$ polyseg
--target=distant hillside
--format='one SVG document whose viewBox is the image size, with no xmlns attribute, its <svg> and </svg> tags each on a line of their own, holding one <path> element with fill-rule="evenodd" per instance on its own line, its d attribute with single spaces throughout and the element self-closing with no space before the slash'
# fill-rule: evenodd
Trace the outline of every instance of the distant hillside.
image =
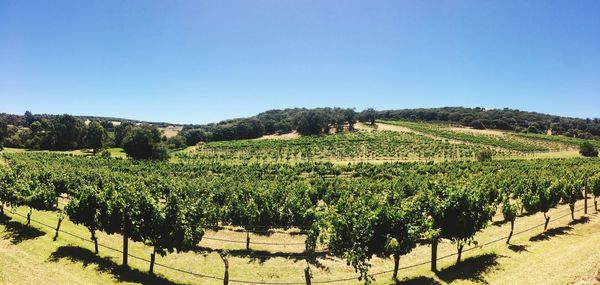
<svg viewBox="0 0 600 285">
<path fill-rule="evenodd" d="M 181 129 L 180 135 L 184 137 L 188 145 L 193 145 L 201 141 L 219 141 L 256 138 L 266 135 L 288 133 L 295 131 L 303 135 L 316 135 L 324 133 L 352 130 L 356 121 L 374 123 L 377 119 L 440 122 L 446 122 L 459 124 L 477 129 L 495 129 L 542 134 L 561 135 L 586 139 L 600 139 L 600 122 L 599 118 L 587 119 L 560 116 L 505 108 L 501 109 L 469 108 L 458 107 L 403 109 L 378 111 L 370 108 L 357 113 L 354 109 L 334 108 L 317 108 L 313 109 L 299 108 L 291 108 L 266 111 L 251 117 L 225 120 L 220 122 L 202 125 L 190 125 L 172 124 L 165 122 L 147 122 L 129 119 L 93 116 L 74 116 L 82 120 L 100 121 L 107 123 L 111 122 L 132 123 L 148 123 L 158 127 L 176 126 L 177 130 Z M 59 116 L 46 114 L 32 114 L 28 112 L 24 115 L 0 114 L 0 118 L 10 125 L 21 126 L 28 126 L 32 121 Z"/>
<path fill-rule="evenodd" d="M 321 108 L 311 109 L 299 108 L 276 110 L 270 110 L 249 118 L 233 119 L 206 125 L 191 125 L 184 127 L 183 134 L 190 143 L 211 140 L 231 140 L 256 138 L 264 135 L 288 133 L 295 130 L 302 134 L 317 134 L 352 129 L 355 121 L 374 123 L 377 119 L 440 122 L 446 122 L 459 124 L 477 129 L 497 129 L 531 133 L 561 135 L 586 139 L 600 139 L 600 119 L 585 119 L 552 115 L 511 109 L 495 109 L 452 107 L 435 108 L 405 109 L 377 111 L 371 108 L 358 113 L 353 109 L 331 108 Z"/>
</svg>

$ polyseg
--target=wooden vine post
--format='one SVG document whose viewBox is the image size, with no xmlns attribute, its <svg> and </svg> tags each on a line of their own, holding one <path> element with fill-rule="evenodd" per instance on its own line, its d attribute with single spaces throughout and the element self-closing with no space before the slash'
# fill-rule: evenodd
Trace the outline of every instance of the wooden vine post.
<svg viewBox="0 0 600 285">
<path fill-rule="evenodd" d="M 246 250 L 249 251 L 250 249 L 250 239 L 249 232 L 250 231 L 246 230 L 247 235 L 246 240 Z"/>
<path fill-rule="evenodd" d="M 431 250 L 432 248 L 431 257 L 431 271 L 433 272 L 437 272 L 437 256 L 438 238 L 436 237 L 432 239 Z"/>
<path fill-rule="evenodd" d="M 53 241 L 56 241 L 58 237 L 62 221 L 63 221 L 64 216 L 62 213 L 58 215 L 58 223 L 56 228 L 55 235 L 53 239 Z"/>
<path fill-rule="evenodd" d="M 122 258 L 123 262 L 122 266 L 125 267 L 128 265 L 128 237 L 127 233 L 128 229 L 127 224 L 129 221 L 127 216 L 125 215 L 123 218 L 123 235 L 122 233 L 123 241 L 123 251 Z"/>
<path fill-rule="evenodd" d="M 583 184 L 584 190 L 584 214 L 588 214 L 588 196 L 587 185 L 588 181 L 587 177 L 584 181 L 584 186 Z"/>
<path fill-rule="evenodd" d="M 33 208 L 30 207 L 30 209 L 28 213 L 27 214 L 27 221 L 26 225 L 29 226 L 30 226 L 31 221 L 31 217 Z"/>
</svg>

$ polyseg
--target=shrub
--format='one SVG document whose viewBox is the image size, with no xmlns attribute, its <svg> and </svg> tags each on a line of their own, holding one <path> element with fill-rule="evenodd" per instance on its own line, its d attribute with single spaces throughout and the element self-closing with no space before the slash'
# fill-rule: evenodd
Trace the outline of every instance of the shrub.
<svg viewBox="0 0 600 285">
<path fill-rule="evenodd" d="M 586 157 L 597 157 L 598 155 L 598 150 L 589 142 L 584 142 L 580 147 L 580 154 Z"/>
<path fill-rule="evenodd" d="M 483 150 L 477 153 L 476 154 L 476 159 L 479 161 L 490 161 L 492 160 L 493 152 L 490 150 Z"/>
</svg>

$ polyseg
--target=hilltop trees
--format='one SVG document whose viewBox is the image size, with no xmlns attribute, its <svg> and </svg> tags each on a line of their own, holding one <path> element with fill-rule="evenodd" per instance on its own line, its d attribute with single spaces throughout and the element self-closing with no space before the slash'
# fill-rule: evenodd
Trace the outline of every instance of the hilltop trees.
<svg viewBox="0 0 600 285">
<path fill-rule="evenodd" d="M 302 135 L 317 135 L 329 132 L 329 119 L 326 113 L 315 110 L 307 110 L 301 112 L 294 118 L 293 123 L 296 127 L 297 131 Z"/>
<path fill-rule="evenodd" d="M 375 122 L 377 116 L 377 112 L 372 108 L 368 108 L 360 113 L 359 117 L 359 121 L 362 122 L 367 122 L 374 126 Z"/>
</svg>

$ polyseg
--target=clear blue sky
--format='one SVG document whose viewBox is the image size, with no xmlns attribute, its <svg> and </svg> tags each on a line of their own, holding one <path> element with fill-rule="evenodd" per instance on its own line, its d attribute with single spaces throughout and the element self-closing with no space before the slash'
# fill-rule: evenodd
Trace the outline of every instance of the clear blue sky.
<svg viewBox="0 0 600 285">
<path fill-rule="evenodd" d="M 508 107 L 578 117 L 600 117 L 600 1 L 505 1 L 371 1 L 334 0 L 318 1 L 247 0 L 233 1 L 150 1 L 146 0 L 82 1 L 34 1 L 0 0 L 0 111 L 21 114 L 27 109 L 35 113 L 62 113 L 109 116 L 180 123 L 203 123 L 251 115 L 273 108 L 331 106 L 385 109 L 452 106 Z"/>
</svg>

